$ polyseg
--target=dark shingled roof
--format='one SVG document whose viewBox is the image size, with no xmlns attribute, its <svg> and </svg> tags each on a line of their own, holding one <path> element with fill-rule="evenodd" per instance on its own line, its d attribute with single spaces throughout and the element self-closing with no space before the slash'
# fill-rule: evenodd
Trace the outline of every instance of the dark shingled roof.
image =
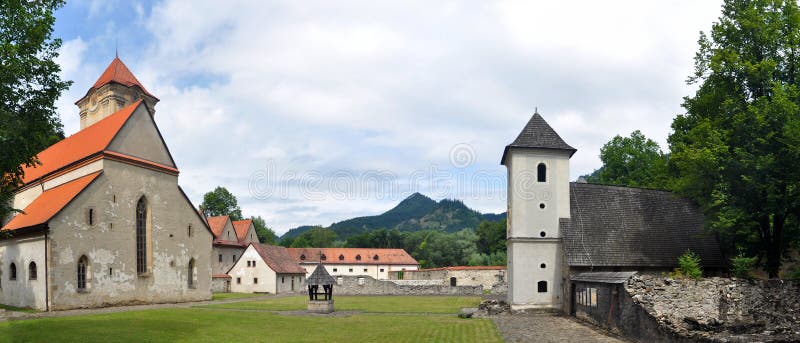
<svg viewBox="0 0 800 343">
<path fill-rule="evenodd" d="M 310 276 L 308 277 L 306 281 L 308 285 L 331 285 L 336 284 L 336 280 L 329 274 L 324 266 L 320 262 Z"/>
<path fill-rule="evenodd" d="M 584 272 L 573 275 L 569 278 L 573 281 L 593 282 L 600 283 L 609 283 L 614 284 L 623 283 L 638 272 L 633 271 L 631 272 Z"/>
<path fill-rule="evenodd" d="M 566 143 L 541 116 L 538 112 L 534 114 L 515 140 L 505 148 L 503 155 L 501 159 L 501 164 L 505 164 L 505 158 L 510 148 L 528 148 L 551 149 L 569 151 L 571 157 L 577 150 Z"/>
<path fill-rule="evenodd" d="M 578 183 L 570 183 L 571 218 L 560 220 L 560 229 L 569 266 L 607 267 L 676 267 L 679 256 L 689 249 L 698 254 L 706 267 L 721 267 L 725 264 L 715 237 L 703 231 L 704 217 L 697 207 L 688 199 L 679 197 L 671 192 L 657 190 Z"/>
</svg>

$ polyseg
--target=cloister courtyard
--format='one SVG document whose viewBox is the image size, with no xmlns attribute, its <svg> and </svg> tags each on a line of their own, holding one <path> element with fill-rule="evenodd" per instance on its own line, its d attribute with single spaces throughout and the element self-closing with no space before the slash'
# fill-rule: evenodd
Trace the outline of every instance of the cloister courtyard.
<svg viewBox="0 0 800 343">
<path fill-rule="evenodd" d="M 538 318 L 530 317 L 507 316 L 505 320 L 481 318 L 459 318 L 457 314 L 463 308 L 479 306 L 481 297 L 446 296 L 336 296 L 336 312 L 326 316 L 306 313 L 306 296 L 297 295 L 283 296 L 225 293 L 215 295 L 213 301 L 187 304 L 162 304 L 51 312 L 40 312 L 8 307 L 0 320 L 0 342 L 230 342 L 484 342 L 523 341 L 560 341 L 573 337 L 585 341 L 598 341 L 611 342 L 616 340 L 565 317 L 546 315 Z M 519 325 L 528 328 L 520 331 Z"/>
</svg>

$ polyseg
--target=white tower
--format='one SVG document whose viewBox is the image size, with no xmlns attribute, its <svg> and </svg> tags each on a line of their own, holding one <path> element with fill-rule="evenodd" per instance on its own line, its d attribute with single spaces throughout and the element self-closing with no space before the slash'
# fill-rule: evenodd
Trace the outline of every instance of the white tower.
<svg viewBox="0 0 800 343">
<path fill-rule="evenodd" d="M 508 301 L 514 309 L 539 308 L 561 308 L 564 296 L 562 276 L 565 261 L 562 260 L 562 243 L 559 224 L 562 219 L 568 220 L 570 216 L 569 181 L 569 159 L 577 150 L 565 143 L 538 113 L 535 113 L 514 142 L 505 148 L 501 162 L 508 169 L 508 226 L 507 230 L 508 282 Z"/>
</svg>

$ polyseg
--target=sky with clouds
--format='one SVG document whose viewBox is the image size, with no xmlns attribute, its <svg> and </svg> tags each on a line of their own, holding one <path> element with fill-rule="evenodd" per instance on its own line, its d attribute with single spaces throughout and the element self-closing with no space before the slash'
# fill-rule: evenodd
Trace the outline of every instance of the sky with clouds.
<svg viewBox="0 0 800 343">
<path fill-rule="evenodd" d="M 75 82 L 57 103 L 66 134 L 77 132 L 80 120 L 74 101 L 82 97 L 112 59 L 117 46 L 120 57 L 149 91 L 160 98 L 155 119 L 181 171 L 179 182 L 197 206 L 206 192 L 221 184 L 236 195 L 245 215 L 260 215 L 280 234 L 295 226 L 307 224 L 327 225 L 344 219 L 383 212 L 408 195 L 418 191 L 435 199 L 457 198 L 481 212 L 505 211 L 505 168 L 498 163 L 504 147 L 514 139 L 536 108 L 564 140 L 579 150 L 571 159 L 571 180 L 600 167 L 599 148 L 616 135 L 628 135 L 636 128 L 665 147 L 673 117 L 682 112 L 681 100 L 695 89 L 684 82 L 691 71 L 700 31 L 708 31 L 720 13 L 721 1 L 336 1 L 156 1 L 152 2 L 75 0 L 58 11 L 54 35 L 63 39 L 60 59 L 63 77 Z"/>
</svg>

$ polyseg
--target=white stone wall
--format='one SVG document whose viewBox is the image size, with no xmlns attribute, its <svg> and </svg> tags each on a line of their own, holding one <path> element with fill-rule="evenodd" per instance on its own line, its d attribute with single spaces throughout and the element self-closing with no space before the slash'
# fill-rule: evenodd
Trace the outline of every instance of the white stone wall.
<svg viewBox="0 0 800 343">
<path fill-rule="evenodd" d="M 324 264 L 325 268 L 331 276 L 369 276 L 377 280 L 388 280 L 390 272 L 409 270 L 418 270 L 418 265 L 387 265 L 365 264 Z M 310 276 L 318 264 L 314 262 L 315 263 L 302 263 L 301 265 L 306 271 L 306 277 Z"/>
<path fill-rule="evenodd" d="M 230 292 L 230 288 L 229 283 L 230 285 L 231 278 L 223 278 L 219 277 L 221 278 L 212 278 L 211 287 L 211 291 L 214 293 L 225 293 Z"/>
<path fill-rule="evenodd" d="M 115 161 L 105 161 L 103 173 L 55 217 L 50 222 L 51 253 L 49 257 L 51 269 L 51 308 L 56 310 L 85 307 L 95 307 L 122 304 L 192 301 L 210 299 L 211 268 L 210 261 L 212 235 L 201 220 L 192 205 L 183 196 L 177 186 L 178 177 Z M 149 258 L 150 272 L 143 275 L 137 275 L 136 263 L 135 212 L 137 203 L 142 194 L 146 197 L 149 209 L 150 233 Z M 86 293 L 77 292 L 77 261 L 83 254 L 89 259 L 89 285 Z M 85 212 L 92 206 L 97 216 L 97 223 L 93 226 L 87 225 Z M 192 257 L 196 264 L 194 275 L 189 275 L 188 264 Z M 193 277 L 195 288 L 189 288 L 188 277 Z M 187 231 L 190 225 L 193 229 L 191 238 Z"/>
<path fill-rule="evenodd" d="M 241 257 L 229 272 L 231 276 L 231 291 L 239 293 L 256 293 L 256 292 L 277 294 L 276 281 L 277 275 L 263 260 L 253 246 L 248 246 Z M 255 267 L 248 267 L 248 260 L 255 263 Z"/>
<path fill-rule="evenodd" d="M 497 284 L 501 284 L 506 282 L 506 270 L 502 269 L 476 269 L 454 270 L 441 269 L 443 270 L 419 271 L 406 273 L 403 280 L 397 281 L 412 280 L 436 280 L 442 284 L 446 285 L 450 285 L 450 279 L 456 277 L 456 285 L 461 286 L 482 286 L 486 289 L 490 289 Z"/>
<path fill-rule="evenodd" d="M 511 149 L 506 161 L 508 170 L 508 238 L 507 242 L 508 264 L 508 299 L 514 308 L 536 308 L 543 307 L 560 308 L 562 301 L 561 268 L 559 218 L 570 218 L 569 191 L 569 152 L 543 149 L 529 149 L 525 150 Z M 543 162 L 547 167 L 546 182 L 537 182 L 537 166 Z M 541 280 L 547 283 L 547 292 L 538 292 L 538 284 Z"/>
<path fill-rule="evenodd" d="M 226 274 L 244 252 L 245 248 L 236 246 L 218 245 L 214 245 L 212 250 L 211 258 L 212 274 Z M 222 255 L 222 261 L 220 262 L 220 255 Z"/>
<path fill-rule="evenodd" d="M 279 293 L 296 292 L 300 292 L 305 290 L 304 285 L 305 279 L 305 275 L 301 274 L 277 274 L 276 279 L 276 292 Z"/>
<path fill-rule="evenodd" d="M 46 296 L 46 289 L 47 281 L 45 253 L 46 249 L 44 234 L 34 236 L 4 240 L 0 241 L 0 303 L 7 305 L 45 310 L 47 309 Z M 37 276 L 35 280 L 29 279 L 29 268 L 30 262 L 36 262 Z M 10 280 L 10 266 L 13 262 L 16 267 L 16 280 Z"/>
</svg>

